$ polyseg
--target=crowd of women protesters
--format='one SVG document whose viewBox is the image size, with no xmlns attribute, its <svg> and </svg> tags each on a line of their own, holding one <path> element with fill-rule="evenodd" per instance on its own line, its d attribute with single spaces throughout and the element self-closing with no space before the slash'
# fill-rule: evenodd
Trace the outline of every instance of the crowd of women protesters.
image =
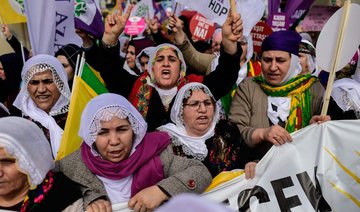
<svg viewBox="0 0 360 212">
<path fill-rule="evenodd" d="M 359 63 L 353 67 L 351 77 L 335 81 L 327 116 L 320 115 L 325 90 L 318 77 L 320 72 L 317 66 L 314 45 L 304 36 L 289 30 L 273 32 L 262 42 L 260 61 L 252 61 L 253 49 L 251 35 L 243 35 L 243 23 L 240 14 L 229 15 L 223 25 L 216 30 L 213 47 L 209 44 L 206 51 L 190 37 L 182 17 L 170 16 L 169 21 L 172 35 L 161 34 L 153 19 L 149 23 L 149 33 L 130 39 L 125 46 L 121 37 L 132 6 L 125 12 L 120 9 L 106 17 L 104 34 L 100 40 L 95 40 L 83 32 L 77 31 L 84 42 L 82 47 L 72 44 L 65 45 L 54 55 L 41 54 L 32 56 L 24 63 L 18 53 L 15 39 L 5 25 L 2 30 L 9 42 L 13 43 L 15 53 L 0 55 L 0 210 L 23 211 L 112 211 L 111 205 L 125 202 L 134 211 L 150 211 L 155 210 L 173 197 L 183 193 L 202 194 L 219 173 L 236 169 L 244 169 L 246 178 L 253 178 L 257 164 L 271 147 L 293 141 L 291 133 L 314 123 L 320 123 L 333 119 L 360 119 L 360 76 Z M 56 160 L 68 114 L 77 55 L 84 53 L 88 64 L 100 72 L 109 93 L 99 95 L 88 102 L 81 116 L 79 135 L 83 141 L 79 149 L 60 160 Z M 257 67 L 255 71 L 249 67 Z"/>
</svg>

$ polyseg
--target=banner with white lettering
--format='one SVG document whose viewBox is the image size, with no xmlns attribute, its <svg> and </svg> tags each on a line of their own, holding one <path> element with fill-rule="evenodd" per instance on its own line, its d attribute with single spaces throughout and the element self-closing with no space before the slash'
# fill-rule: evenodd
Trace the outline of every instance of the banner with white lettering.
<svg viewBox="0 0 360 212">
<path fill-rule="evenodd" d="M 256 167 L 256 177 L 251 180 L 246 180 L 243 174 L 216 187 L 202 196 L 218 202 L 225 202 L 229 208 L 239 211 L 249 210 L 255 211 L 358 211 L 360 206 L 360 171 L 359 167 L 360 145 L 359 133 L 360 125 L 360 120 L 345 120 L 343 121 L 330 121 L 319 125 L 315 124 L 307 127 L 292 134 L 293 142 L 278 146 L 273 146 Z M 113 205 L 113 211 L 129 211 L 126 203 Z"/>
<path fill-rule="evenodd" d="M 297 21 L 310 7 L 314 2 L 314 0 L 297 0 L 287 1 L 284 9 L 282 10 L 281 11 L 280 5 L 280 1 L 278 0 L 273 0 L 268 2 L 268 15 L 271 19 L 267 19 L 267 24 L 271 26 L 275 31 L 287 29 L 292 26 L 293 23 Z M 279 15 L 279 13 L 283 13 L 288 20 L 286 21 L 286 25 L 282 26 L 277 26 L 272 23 L 273 21 L 273 17 Z"/>
<path fill-rule="evenodd" d="M 38 0 L 36 1 L 24 1 L 25 8 L 25 12 L 27 19 L 27 23 L 31 47 L 34 55 L 39 54 L 47 54 L 54 55 L 55 52 L 63 46 L 70 43 L 76 44 L 80 46 L 82 43 L 81 39 L 76 35 L 74 25 L 74 0 Z"/>
<path fill-rule="evenodd" d="M 225 22 L 228 12 L 230 9 L 230 5 L 229 0 L 202 0 L 201 4 L 198 1 L 190 0 L 174 0 L 182 5 L 186 5 L 189 8 L 197 11 L 206 17 L 209 21 L 217 23 L 221 25 Z M 263 15 L 265 8 L 264 2 L 261 0 L 236 0 L 236 4 L 237 12 L 241 14 L 242 19 L 243 23 L 243 31 L 244 35 L 249 35 L 253 26 L 260 20 Z"/>
</svg>

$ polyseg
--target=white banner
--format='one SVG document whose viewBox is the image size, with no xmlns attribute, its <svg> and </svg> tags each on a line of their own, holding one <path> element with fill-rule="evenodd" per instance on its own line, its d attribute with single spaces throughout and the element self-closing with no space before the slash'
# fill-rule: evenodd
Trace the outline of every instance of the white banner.
<svg viewBox="0 0 360 212">
<path fill-rule="evenodd" d="M 186 6 L 187 8 L 195 10 L 204 15 L 207 19 L 220 25 L 224 23 L 227 17 L 228 13 L 230 9 L 230 0 L 202 0 L 200 4 L 198 1 L 190 0 L 174 0 L 181 4 Z M 241 15 L 243 23 L 243 27 L 244 35 L 249 35 L 254 25 L 260 20 L 263 15 L 265 10 L 265 6 L 263 0 L 236 0 L 236 8 L 237 12 Z"/>
<path fill-rule="evenodd" d="M 316 124 L 305 128 L 292 134 L 293 142 L 272 148 L 257 165 L 255 179 L 247 180 L 242 175 L 216 187 L 202 196 L 220 202 L 225 202 L 231 209 L 244 211 L 248 209 L 252 211 L 317 211 L 359 211 L 360 205 L 360 168 L 359 164 L 360 148 L 359 132 L 360 128 L 360 120 L 350 120 L 346 121 L 330 121 L 320 125 Z M 126 203 L 113 205 L 113 211 L 129 211 Z"/>
<path fill-rule="evenodd" d="M 74 0 L 26 0 L 24 2 L 30 41 L 31 47 L 34 55 L 39 54 L 47 54 L 54 55 L 55 52 L 63 46 L 70 43 L 76 44 L 80 46 L 82 45 L 81 39 L 76 35 L 74 25 Z"/>
</svg>

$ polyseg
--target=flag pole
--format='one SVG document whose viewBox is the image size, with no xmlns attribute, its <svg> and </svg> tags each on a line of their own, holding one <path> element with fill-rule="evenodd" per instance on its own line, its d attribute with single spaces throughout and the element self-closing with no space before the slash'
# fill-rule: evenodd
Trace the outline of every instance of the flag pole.
<svg viewBox="0 0 360 212">
<path fill-rule="evenodd" d="M 79 71 L 79 66 L 80 54 L 77 55 L 77 56 L 75 68 L 74 74 L 74 78 L 72 79 L 74 79 L 72 83 L 72 88 L 74 88 L 77 80 L 77 78 Z M 72 94 L 74 92 L 71 92 L 71 96 Z"/>
<path fill-rule="evenodd" d="M 83 70 L 83 69 L 85 62 L 85 52 L 83 52 L 81 57 L 79 69 L 79 75 L 81 78 Z"/>
<path fill-rule="evenodd" d="M 23 43 L 24 42 L 20 41 L 21 48 L 21 52 L 23 63 L 24 65 L 25 63 L 25 59 L 24 48 Z"/>
<path fill-rule="evenodd" d="M 235 16 L 236 14 L 236 9 L 235 0 L 229 0 L 230 2 L 230 11 L 232 16 Z"/>
<path fill-rule="evenodd" d="M 177 9 L 178 3 L 176 1 L 174 9 L 173 14 L 175 14 Z"/>
<path fill-rule="evenodd" d="M 334 80 L 336 74 L 336 70 L 335 70 L 338 65 L 339 55 L 342 46 L 340 45 L 343 43 L 344 33 L 346 29 L 345 30 L 348 20 L 351 3 L 351 1 L 350 0 L 346 0 L 344 6 L 343 5 L 344 10 L 342 16 L 341 22 L 339 26 L 340 26 L 339 33 L 336 43 L 336 46 L 335 57 L 333 61 L 329 76 L 325 93 L 325 96 L 321 112 L 321 115 L 324 116 L 327 114 L 330 98 Z"/>
</svg>

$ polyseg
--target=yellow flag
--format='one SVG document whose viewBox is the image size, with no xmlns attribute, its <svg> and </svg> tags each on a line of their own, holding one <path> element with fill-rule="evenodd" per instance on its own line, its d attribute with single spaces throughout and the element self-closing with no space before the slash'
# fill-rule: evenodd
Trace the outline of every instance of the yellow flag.
<svg viewBox="0 0 360 212">
<path fill-rule="evenodd" d="M 70 101 L 71 102 L 67 119 L 61 143 L 56 160 L 60 160 L 62 158 L 78 149 L 82 143 L 82 139 L 78 135 L 80 124 L 81 115 L 87 103 L 94 97 L 98 95 L 85 81 L 78 76 L 73 78 L 76 80 L 75 85 L 72 91 L 73 94 Z"/>
<path fill-rule="evenodd" d="M 212 182 L 209 186 L 205 191 L 206 192 L 207 192 L 222 184 L 235 178 L 245 173 L 244 170 L 234 170 L 230 171 L 224 171 L 220 173 L 216 176 L 213 178 Z"/>
<path fill-rule="evenodd" d="M 91 99 L 100 94 L 108 92 L 99 73 L 94 69 L 86 63 L 85 63 L 83 67 L 81 77 L 79 76 L 74 77 L 75 84 L 73 88 L 71 97 L 69 110 L 66 122 L 65 127 L 60 146 L 56 160 L 60 160 L 62 158 L 78 149 L 81 146 L 82 140 L 78 134 L 80 126 L 81 114 L 87 104 Z"/>
<path fill-rule="evenodd" d="M 23 0 L 1 0 L 0 12 L 0 16 L 1 24 L 10 24 L 21 23 L 26 22 L 26 17 L 24 11 L 24 5 Z"/>
</svg>

